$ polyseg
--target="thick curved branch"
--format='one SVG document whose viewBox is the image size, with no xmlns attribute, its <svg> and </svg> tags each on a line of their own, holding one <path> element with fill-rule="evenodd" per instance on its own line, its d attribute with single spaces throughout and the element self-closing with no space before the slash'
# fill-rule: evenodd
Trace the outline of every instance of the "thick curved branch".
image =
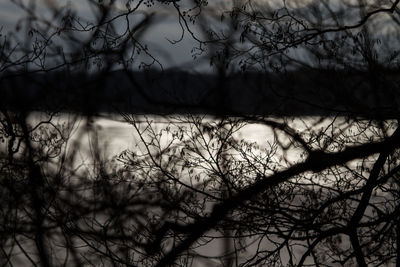
<svg viewBox="0 0 400 267">
<path fill-rule="evenodd" d="M 319 171 L 337 165 L 344 164 L 352 160 L 369 156 L 378 153 L 382 151 L 393 150 L 400 146 L 400 131 L 396 131 L 392 136 L 384 141 L 357 146 L 349 147 L 343 151 L 332 154 L 321 152 L 313 152 L 305 162 L 297 164 L 283 171 L 274 174 L 258 181 L 238 193 L 231 198 L 214 206 L 213 210 L 209 216 L 192 224 L 191 227 L 193 231 L 180 243 L 173 249 L 167 253 L 159 262 L 156 266 L 167 266 L 174 262 L 179 255 L 188 248 L 199 238 L 205 233 L 217 225 L 220 221 L 224 219 L 226 215 L 246 201 L 251 199 L 258 194 L 270 187 L 282 183 L 295 176 L 308 171 Z"/>
</svg>

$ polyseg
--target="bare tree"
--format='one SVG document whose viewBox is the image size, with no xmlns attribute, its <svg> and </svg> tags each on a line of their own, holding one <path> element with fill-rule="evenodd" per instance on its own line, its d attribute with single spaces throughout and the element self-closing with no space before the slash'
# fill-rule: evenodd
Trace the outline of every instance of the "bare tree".
<svg viewBox="0 0 400 267">
<path fill-rule="evenodd" d="M 12 1 L 25 15 L 16 25 L 16 33 L 1 35 L 0 74 L 4 95 L 21 97 L 17 107 L 1 101 L 1 195 L 0 252 L 2 265 L 61 266 L 268 266 L 364 266 L 399 265 L 399 128 L 396 94 L 398 1 L 295 1 L 271 2 L 241 1 L 208 3 L 204 1 L 85 1 L 92 12 L 82 17 L 71 7 L 48 1 Z M 204 100 L 216 91 L 216 99 L 223 101 L 229 91 L 229 80 L 241 75 L 237 71 L 259 71 L 270 83 L 260 83 L 260 90 L 266 86 L 286 101 L 316 106 L 328 112 L 321 116 L 303 117 L 261 115 L 209 110 L 212 115 L 186 114 L 165 116 L 157 125 L 154 117 L 140 116 L 115 107 L 125 122 L 131 125 L 136 141 L 134 147 L 124 150 L 110 161 L 104 158 L 102 145 L 93 121 L 99 110 L 88 105 L 94 91 L 107 90 L 107 76 L 120 69 L 143 98 L 161 105 L 163 100 L 152 99 L 138 81 L 139 73 L 135 69 L 163 68 L 164 63 L 145 40 L 145 34 L 158 26 L 165 10 L 177 24 L 180 38 L 169 42 L 174 45 L 189 37 L 194 41 L 193 58 L 206 57 L 214 70 L 215 88 L 204 94 Z M 56 119 L 74 108 L 60 105 L 50 90 L 74 101 L 61 102 L 85 106 L 66 123 Z M 87 133 L 91 138 L 88 147 L 92 154 L 89 163 L 79 162 L 79 142 Z M 49 97 L 51 101 L 40 101 L 35 105 L 25 98 L 24 86 L 41 92 L 40 98 Z M 328 102 L 318 103 L 311 96 L 318 93 L 328 97 L 333 94 L 342 105 L 330 106 Z M 84 118 L 79 133 L 74 135 L 80 118 Z"/>
</svg>

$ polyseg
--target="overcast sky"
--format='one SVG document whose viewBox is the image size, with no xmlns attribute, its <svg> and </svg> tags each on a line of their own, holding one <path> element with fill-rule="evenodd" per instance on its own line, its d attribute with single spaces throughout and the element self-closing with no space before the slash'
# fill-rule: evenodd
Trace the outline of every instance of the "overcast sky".
<svg viewBox="0 0 400 267">
<path fill-rule="evenodd" d="M 209 70 L 209 62 L 207 57 L 202 60 L 193 60 L 191 50 L 197 44 L 186 30 L 185 36 L 182 41 L 176 44 L 171 44 L 169 40 L 178 40 L 181 34 L 177 13 L 172 4 L 163 4 L 156 2 L 155 6 L 145 11 L 155 12 L 157 20 L 150 26 L 141 39 L 143 43 L 148 44 L 149 50 L 154 56 L 162 62 L 164 68 L 178 67 L 187 70 Z M 71 6 L 83 20 L 89 20 L 93 19 L 93 11 L 86 5 L 87 1 L 83 0 L 78 1 L 58 0 L 36 0 L 31 3 L 38 3 L 34 12 L 49 19 L 49 7 L 55 5 L 65 7 Z M 26 13 L 9 0 L 0 0 L 0 25 L 3 36 L 10 32 L 15 32 L 16 24 L 20 18 L 26 17 Z M 387 39 L 385 45 L 389 46 L 398 43 L 397 26 L 394 33 L 391 27 L 383 27 L 382 23 L 373 34 L 377 36 L 383 36 Z M 296 9 L 300 10 L 306 8 L 305 11 L 309 12 L 310 7 L 308 5 L 313 0 L 287 0 L 286 2 L 288 9 Z M 250 3 L 255 6 L 256 10 L 262 10 L 265 5 L 272 5 L 274 8 L 282 6 L 283 0 L 271 0 L 267 2 L 263 0 L 255 0 Z M 215 0 L 209 4 L 207 12 L 214 11 L 210 6 L 213 5 L 218 8 L 230 9 L 234 3 L 238 4 L 241 0 L 228 1 L 222 0 Z M 118 6 L 121 10 L 126 10 L 125 4 L 127 0 L 117 0 Z M 354 19 L 350 24 L 359 22 L 359 17 L 348 15 L 349 19 Z M 191 1 L 180 1 L 179 4 L 182 8 L 191 3 Z M 196 30 L 196 25 L 191 25 L 193 31 L 200 37 L 202 36 Z M 329 1 L 329 6 L 335 7 L 336 0 Z M 378 21 L 378 15 L 374 15 L 373 20 Z M 389 52 L 392 48 L 388 49 L 382 45 L 381 46 Z M 121 18 L 121 25 L 124 24 L 123 18 Z M 391 3 L 388 1 L 382 1 L 382 3 Z M 388 19 L 387 15 L 380 17 Z M 29 2 L 29 0 L 21 0 L 24 2 Z M 132 6 L 138 2 L 133 1 Z M 352 13 L 347 9 L 348 14 Z M 21 35 L 26 34 L 21 31 Z M 219 26 L 212 25 L 214 28 Z"/>
<path fill-rule="evenodd" d="M 142 38 L 143 43 L 147 43 L 150 50 L 162 63 L 164 68 L 170 68 L 172 67 L 201 69 L 205 62 L 204 60 L 193 60 L 191 50 L 195 44 L 192 38 L 186 34 L 182 41 L 172 45 L 170 41 L 179 39 L 181 34 L 176 14 L 167 14 L 174 11 L 171 5 L 162 5 L 166 10 L 157 10 L 157 18 L 155 23 L 151 25 Z M 26 14 L 18 7 L 9 0 L 0 1 L 0 20 L 1 34 L 4 36 L 11 32 L 15 33 L 16 25 L 20 19 L 26 17 Z M 77 12 L 78 16 L 84 19 L 88 19 L 93 18 L 93 13 L 84 3 L 87 1 L 74 1 L 73 7 Z M 40 7 L 40 2 L 46 1 L 51 4 L 50 0 L 41 0 L 35 2 L 39 3 L 35 11 L 38 15 L 45 16 L 48 9 Z M 67 0 L 57 1 L 59 5 L 63 5 L 67 6 Z M 20 34 L 24 34 L 22 31 Z"/>
</svg>

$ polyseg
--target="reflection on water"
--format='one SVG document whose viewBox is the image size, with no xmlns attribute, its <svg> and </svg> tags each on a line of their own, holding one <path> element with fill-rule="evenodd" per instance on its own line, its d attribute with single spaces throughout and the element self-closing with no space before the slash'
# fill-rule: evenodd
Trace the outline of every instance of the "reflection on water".
<svg viewBox="0 0 400 267">
<path fill-rule="evenodd" d="M 372 142 L 386 135 L 391 135 L 396 124 L 382 121 L 378 122 L 348 119 L 343 117 L 271 118 L 221 118 L 185 115 L 163 117 L 159 116 L 103 115 L 89 118 L 71 114 L 57 114 L 31 113 L 27 120 L 30 143 L 35 153 L 34 158 L 54 185 L 50 190 L 39 193 L 50 197 L 60 180 L 65 183 L 55 195 L 62 204 L 54 207 L 62 211 L 66 205 L 72 205 L 67 214 L 77 211 L 74 224 L 85 235 L 87 215 L 95 212 L 96 226 L 89 229 L 95 231 L 99 230 L 103 238 L 109 223 L 117 216 L 123 220 L 130 240 L 143 234 L 142 228 L 150 231 L 148 240 L 157 240 L 157 228 L 169 220 L 176 220 L 185 225 L 199 217 L 206 218 L 214 211 L 215 203 L 226 203 L 231 189 L 237 195 L 261 180 L 266 181 L 276 172 L 306 159 L 306 147 L 333 152 L 343 150 L 345 146 Z M 271 187 L 263 187 L 254 200 L 248 197 L 249 206 L 235 206 L 222 220 L 233 228 L 225 228 L 223 223 L 217 225 L 198 239 L 192 252 L 200 255 L 194 261 L 195 266 L 220 266 L 222 261 L 220 255 L 233 250 L 236 240 L 245 243 L 245 249 L 236 251 L 239 262 L 244 262 L 257 251 L 274 252 L 284 266 L 289 263 L 289 257 L 306 254 L 307 246 L 304 233 L 309 233 L 308 222 L 312 222 L 316 235 L 324 226 L 327 230 L 332 224 L 345 225 L 360 202 L 355 196 L 363 186 L 376 157 L 370 156 L 345 166 L 336 166 L 318 173 L 307 172 L 291 177 Z M 365 219 L 375 216 L 373 209 L 379 208 L 382 212 L 391 211 L 392 196 L 387 192 L 393 184 L 385 182 L 376 190 L 370 200 L 372 206 L 363 211 Z M 23 142 L 19 144 L 18 139 L 21 133 L 16 132 L 15 138 L 9 137 L 5 138 L 2 149 L 5 153 L 11 147 L 12 151 L 26 152 Z M 80 251 L 84 256 L 91 255 L 90 246 L 81 245 Z M 165 251 L 171 249 L 171 238 L 165 233 Z M 24 119 L 13 114 L 6 119 L 14 122 L 17 130 L 17 121 Z M 138 246 L 146 260 L 152 257 L 152 253 Z M 293 240 L 285 239 L 284 232 L 296 233 Z M 27 241 L 25 247 L 34 247 L 32 239 L 20 237 Z M 138 219 L 136 225 L 132 223 L 142 211 L 144 224 Z M 341 247 L 348 247 L 349 241 L 338 235 L 342 241 Z M 103 205 L 101 210 L 93 210 L 92 203 Z M 60 176 L 54 174 L 62 168 L 62 164 L 72 169 L 60 171 Z M 116 201 L 118 209 L 110 208 L 110 200 Z M 183 233 L 173 228 L 169 230 L 178 236 Z M 126 236 L 122 236 L 120 246 L 125 247 Z M 115 168 L 108 173 L 106 168 L 108 163 Z M 61 250 L 54 255 L 63 257 L 65 251 Z M 171 209 L 162 209 L 168 200 Z M 28 197 L 24 205 L 32 204 Z M 291 242 L 285 249 L 281 244 Z M 304 221 L 305 228 L 297 222 Z M 350 191 L 350 198 L 343 197 Z M 27 180 L 23 175 L 19 182 Z M 320 244 L 321 250 L 325 249 L 324 244 Z M 133 259 L 138 260 L 140 256 L 135 255 Z M 240 235 L 232 237 L 231 232 Z M 77 242 L 83 243 L 79 236 Z M 133 206 L 124 206 L 128 202 Z M 53 242 L 59 241 L 55 236 Z M 158 202 L 150 202 L 155 198 Z"/>
<path fill-rule="evenodd" d="M 137 115 L 128 118 L 117 114 L 105 114 L 89 117 L 63 113 L 52 116 L 44 113 L 35 112 L 30 114 L 27 121 L 33 128 L 45 121 L 51 120 L 51 125 L 62 128 L 67 136 L 67 150 L 79 148 L 80 160 L 87 162 L 92 156 L 94 144 L 100 149 L 102 158 L 108 160 L 126 150 L 133 150 L 142 149 L 137 145 L 141 142 L 138 130 L 132 125 L 133 119 L 135 124 L 145 128 L 141 130 L 150 129 L 156 133 L 160 133 L 167 128 L 183 127 L 187 130 L 194 121 L 201 123 L 218 122 L 221 118 L 210 116 L 198 115 L 194 116 L 188 115 L 162 116 Z M 263 123 L 246 119 L 241 121 L 240 125 L 228 126 L 236 129 L 231 136 L 238 141 L 243 141 L 256 144 L 260 151 L 270 148 L 272 144 L 277 143 L 283 147 L 288 147 L 286 151 L 277 151 L 285 154 L 285 159 L 291 163 L 298 162 L 302 151 L 298 145 L 290 146 L 293 142 L 284 130 L 272 127 Z M 355 136 L 358 130 L 357 125 L 353 125 L 346 117 L 332 117 L 322 118 L 315 116 L 313 117 L 281 118 L 268 118 L 268 120 L 281 123 L 293 131 L 306 138 L 310 138 L 310 135 L 328 131 L 335 132 L 340 135 L 342 131 L 351 132 Z M 349 144 L 353 141 L 348 137 Z M 50 127 L 46 123 L 44 127 Z M 142 137 L 146 137 L 145 131 Z M 231 120 L 238 120 L 236 117 Z M 364 133 L 368 135 L 368 130 Z M 372 131 L 370 136 L 374 136 Z"/>
</svg>

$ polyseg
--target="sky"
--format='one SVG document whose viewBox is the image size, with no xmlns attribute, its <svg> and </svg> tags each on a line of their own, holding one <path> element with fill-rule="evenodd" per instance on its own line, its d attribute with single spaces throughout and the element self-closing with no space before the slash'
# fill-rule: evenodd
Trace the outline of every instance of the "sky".
<svg viewBox="0 0 400 267">
<path fill-rule="evenodd" d="M 192 48 L 197 44 L 186 30 L 183 40 L 178 43 L 172 45 L 170 41 L 179 39 L 181 32 L 177 13 L 172 4 L 164 4 L 156 2 L 156 6 L 146 9 L 146 12 L 155 12 L 157 18 L 156 23 L 151 25 L 141 38 L 144 43 L 148 44 L 150 51 L 162 64 L 165 69 L 172 68 L 178 68 L 188 70 L 194 70 L 205 71 L 210 69 L 209 58 L 198 59 L 194 60 L 193 57 Z M 51 18 L 48 7 L 57 6 L 64 8 L 72 7 L 82 19 L 82 21 L 93 19 L 93 11 L 86 5 L 87 1 L 81 0 L 2 0 L 0 3 L 0 24 L 1 34 L 4 36 L 11 32 L 15 33 L 15 30 L 18 20 L 27 15 L 13 2 L 28 2 L 37 3 L 33 12 L 47 19 Z M 224 9 L 228 10 L 234 5 L 240 6 L 244 0 L 235 0 L 231 1 L 223 0 L 210 1 L 207 12 L 213 11 L 217 13 Z M 397 26 L 393 35 L 393 28 L 379 26 L 379 30 L 374 33 L 376 35 L 384 35 L 389 38 L 386 44 L 395 44 L 397 42 Z M 276 7 L 282 7 L 283 0 L 255 0 L 251 2 L 257 11 L 261 11 L 265 5 Z M 305 8 L 306 12 L 310 9 L 309 5 L 313 0 L 286 0 L 286 7 L 300 10 Z M 117 0 L 118 5 L 116 9 L 125 10 L 126 1 L 131 1 L 132 8 L 137 2 L 137 0 L 133 1 L 129 0 Z M 196 35 L 202 37 L 196 25 L 189 25 Z M 190 1 L 180 0 L 178 4 L 185 9 Z M 335 7 L 334 3 L 340 0 L 333 0 L 331 1 L 326 1 L 331 7 Z M 125 24 L 123 17 L 117 23 Z M 22 35 L 27 33 L 20 32 L 16 34 Z M 353 0 L 341 0 L 345 2 L 350 2 Z M 388 1 L 382 1 L 381 3 L 391 3 Z M 377 21 L 377 16 L 374 16 L 374 20 Z M 110 0 L 102 0 L 104 3 Z M 213 24 L 212 27 L 218 27 Z"/>
<path fill-rule="evenodd" d="M 181 42 L 172 45 L 170 41 L 179 39 L 181 34 L 181 30 L 178 23 L 176 13 L 171 15 L 174 11 L 171 5 L 163 5 L 164 10 L 156 12 L 159 19 L 156 23 L 151 25 L 150 29 L 146 31 L 142 38 L 143 43 L 147 44 L 151 51 L 162 63 L 164 68 L 201 68 L 205 63 L 198 60 L 194 62 L 192 55 L 191 50 L 195 43 L 186 33 Z M 20 8 L 9 0 L 4 0 L 0 2 L 0 33 L 4 36 L 10 33 L 16 33 L 15 29 L 17 24 L 20 19 L 27 15 Z M 79 17 L 89 20 L 93 18 L 93 11 L 88 8 L 84 1 L 70 1 L 63 0 L 57 1 L 57 5 L 66 7 L 69 6 L 76 10 Z M 50 18 L 47 6 L 52 6 L 55 0 L 39 0 L 35 10 L 35 13 L 46 18 Z M 121 5 L 121 10 L 127 8 Z"/>
</svg>

